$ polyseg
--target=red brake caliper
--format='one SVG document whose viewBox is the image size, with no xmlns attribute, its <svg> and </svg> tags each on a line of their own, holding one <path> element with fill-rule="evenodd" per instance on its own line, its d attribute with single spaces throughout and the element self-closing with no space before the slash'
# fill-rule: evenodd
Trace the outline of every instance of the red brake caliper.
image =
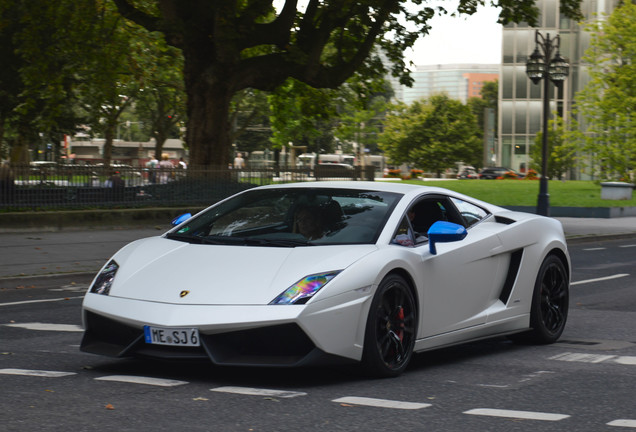
<svg viewBox="0 0 636 432">
<path fill-rule="evenodd" d="M 400 341 L 403 341 L 404 333 L 404 326 L 405 328 L 404 321 L 405 316 L 404 313 L 404 309 L 401 305 L 398 310 L 398 314 L 397 317 L 399 321 L 399 329 L 397 333 L 398 337 L 399 337 Z"/>
</svg>

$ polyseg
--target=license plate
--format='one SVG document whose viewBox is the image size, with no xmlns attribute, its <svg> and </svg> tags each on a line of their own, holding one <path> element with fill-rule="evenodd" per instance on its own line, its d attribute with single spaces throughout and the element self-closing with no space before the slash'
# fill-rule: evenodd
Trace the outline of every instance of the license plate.
<svg viewBox="0 0 636 432">
<path fill-rule="evenodd" d="M 145 341 L 147 344 L 164 345 L 189 347 L 200 346 L 200 341 L 198 329 L 194 328 L 165 328 L 148 326 L 144 326 Z"/>
</svg>

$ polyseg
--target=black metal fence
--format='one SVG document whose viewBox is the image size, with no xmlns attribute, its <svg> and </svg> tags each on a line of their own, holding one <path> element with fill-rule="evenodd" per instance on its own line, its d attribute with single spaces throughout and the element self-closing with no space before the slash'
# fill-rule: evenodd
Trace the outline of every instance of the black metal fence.
<svg viewBox="0 0 636 432">
<path fill-rule="evenodd" d="M 5 166 L 0 167 L 0 210 L 11 211 L 63 208 L 67 209 L 192 206 L 206 206 L 240 191 L 265 184 L 325 180 L 374 180 L 373 167 L 360 167 L 344 168 L 340 166 L 317 166 L 315 170 L 286 168 L 278 170 L 238 170 L 224 169 L 218 170 L 150 169 L 119 166 L 106 167 L 85 165 Z"/>
</svg>

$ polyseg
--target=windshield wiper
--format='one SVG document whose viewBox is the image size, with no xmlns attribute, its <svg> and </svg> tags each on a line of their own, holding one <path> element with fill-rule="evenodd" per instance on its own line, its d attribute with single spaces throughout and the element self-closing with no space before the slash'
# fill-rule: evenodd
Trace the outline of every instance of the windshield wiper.
<svg viewBox="0 0 636 432">
<path fill-rule="evenodd" d="M 200 237 L 193 236 L 189 235 L 172 233 L 167 233 L 166 238 L 179 241 L 196 244 L 202 244 L 204 240 Z"/>
<path fill-rule="evenodd" d="M 303 239 L 269 239 L 249 237 L 214 236 L 203 237 L 180 234 L 170 233 L 165 236 L 169 239 L 186 242 L 193 244 L 229 245 L 263 246 L 282 247 L 291 247 L 313 245 L 315 244 Z"/>
<path fill-rule="evenodd" d="M 286 247 L 291 247 L 313 245 L 306 240 L 298 239 L 275 239 L 253 238 L 244 238 L 245 244 L 253 246 L 263 246 Z"/>
<path fill-rule="evenodd" d="M 194 236 L 182 234 L 169 233 L 166 237 L 169 239 L 174 240 L 181 241 L 193 244 L 209 244 L 214 245 L 237 244 L 243 244 L 243 240 L 238 238 L 216 236 L 206 237 Z"/>
</svg>

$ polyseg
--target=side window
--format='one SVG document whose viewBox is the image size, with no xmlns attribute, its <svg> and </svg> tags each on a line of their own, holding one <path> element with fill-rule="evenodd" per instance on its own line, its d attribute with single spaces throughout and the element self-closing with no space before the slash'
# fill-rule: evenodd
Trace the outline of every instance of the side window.
<svg viewBox="0 0 636 432">
<path fill-rule="evenodd" d="M 408 213 L 410 219 L 414 230 L 422 236 L 426 236 L 430 227 L 434 222 L 441 221 L 449 221 L 448 213 L 443 199 L 433 198 L 427 198 L 416 203 L 412 206 Z"/>
<path fill-rule="evenodd" d="M 400 224 L 394 237 L 393 243 L 398 244 L 404 246 L 414 246 L 415 242 L 414 234 L 409 221 L 405 216 Z"/>
<path fill-rule="evenodd" d="M 459 199 L 455 198 L 450 198 L 455 205 L 459 211 L 462 218 L 467 228 L 477 223 L 486 218 L 489 214 L 488 212 L 480 207 Z"/>
</svg>

